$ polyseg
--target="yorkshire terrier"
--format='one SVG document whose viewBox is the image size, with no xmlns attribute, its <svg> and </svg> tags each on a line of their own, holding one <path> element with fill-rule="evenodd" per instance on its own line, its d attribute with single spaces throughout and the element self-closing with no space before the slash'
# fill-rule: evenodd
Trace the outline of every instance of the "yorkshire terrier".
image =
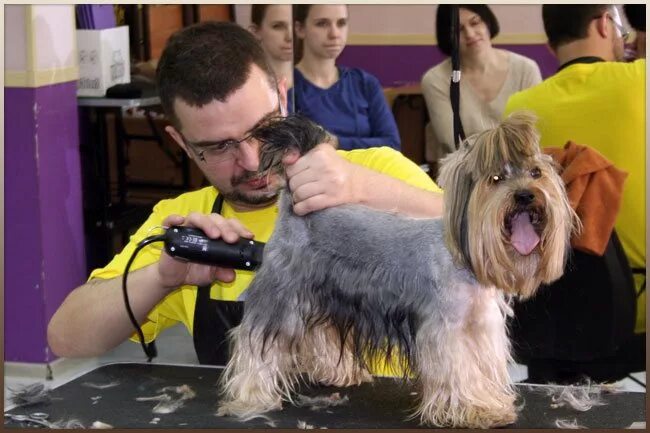
<svg viewBox="0 0 650 433">
<path fill-rule="evenodd" d="M 383 360 L 400 367 L 405 377 L 412 377 L 418 385 L 419 404 L 413 415 L 425 425 L 482 428 L 511 424 L 516 420 L 515 394 L 507 368 L 511 357 L 505 317 L 512 314 L 510 298 L 530 298 L 541 284 L 553 282 L 562 275 L 569 248 L 570 235 L 578 223 L 551 158 L 541 153 L 533 116 L 521 113 L 512 115 L 495 128 L 469 138 L 443 161 L 438 183 L 445 189 L 443 218 L 417 219 L 355 205 L 343 205 L 300 216 L 293 214 L 291 191 L 281 193 L 276 228 L 264 250 L 263 263 L 247 291 L 243 322 L 231 332 L 232 356 L 221 379 L 223 395 L 218 414 L 247 418 L 282 407 L 282 399 L 289 401 L 300 378 L 335 386 L 351 386 L 373 379 L 369 372 L 370 360 Z M 295 116 L 270 122 L 254 133 L 260 144 L 260 171 L 281 170 L 281 159 L 288 149 L 304 153 L 329 137 L 325 130 L 303 118 Z"/>
</svg>

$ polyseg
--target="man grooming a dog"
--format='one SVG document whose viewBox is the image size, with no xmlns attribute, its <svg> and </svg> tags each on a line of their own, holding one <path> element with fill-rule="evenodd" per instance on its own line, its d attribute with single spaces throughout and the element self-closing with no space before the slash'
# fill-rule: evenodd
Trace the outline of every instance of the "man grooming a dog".
<svg viewBox="0 0 650 433">
<path fill-rule="evenodd" d="M 233 243 L 240 238 L 252 238 L 266 243 L 273 231 L 278 211 L 276 199 L 285 182 L 279 175 L 258 176 L 259 144 L 250 136 L 268 118 L 286 114 L 287 91 L 284 79 L 278 81 L 266 61 L 262 48 L 249 32 L 232 23 L 202 23 L 182 30 L 170 38 L 158 64 L 157 77 L 162 104 L 171 122 L 166 130 L 203 172 L 212 186 L 157 203 L 148 219 L 135 234 L 128 245 L 104 268 L 93 271 L 87 283 L 72 291 L 51 319 L 48 329 L 48 343 L 57 355 L 67 357 L 97 356 L 113 348 L 134 334 L 124 306 L 121 279 L 127 262 L 139 241 L 147 237 L 154 228 L 182 225 L 200 228 L 211 238 Z M 135 257 L 129 276 L 128 291 L 132 310 L 148 342 L 154 340 L 161 331 L 181 321 L 193 336 L 198 359 L 203 364 L 225 364 L 228 359 L 224 319 L 235 327 L 241 315 L 240 297 L 254 277 L 254 273 L 176 260 L 157 248 L 147 247 Z M 349 152 L 337 151 L 331 143 L 322 143 L 303 156 L 288 152 L 284 160 L 296 215 L 302 215 L 346 203 L 363 204 L 371 208 L 417 217 L 435 217 L 441 214 L 443 205 L 440 190 L 416 165 L 391 148 L 376 148 Z"/>
</svg>

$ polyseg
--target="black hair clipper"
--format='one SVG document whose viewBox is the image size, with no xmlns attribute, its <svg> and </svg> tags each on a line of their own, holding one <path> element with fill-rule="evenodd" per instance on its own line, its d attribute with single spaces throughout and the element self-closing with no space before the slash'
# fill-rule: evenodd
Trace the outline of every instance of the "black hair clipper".
<svg viewBox="0 0 650 433">
<path fill-rule="evenodd" d="M 211 239 L 200 229 L 182 226 L 173 226 L 166 230 L 164 237 L 164 245 L 166 253 L 175 258 L 192 262 L 244 270 L 255 270 L 262 262 L 262 257 L 265 243 L 242 238 L 236 243 L 228 243 L 221 239 Z"/>
</svg>

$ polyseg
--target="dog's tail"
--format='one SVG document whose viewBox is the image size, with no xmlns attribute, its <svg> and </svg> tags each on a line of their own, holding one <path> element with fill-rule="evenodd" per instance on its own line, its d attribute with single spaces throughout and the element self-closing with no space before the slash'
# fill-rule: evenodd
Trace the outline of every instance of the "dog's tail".
<svg viewBox="0 0 650 433">
<path fill-rule="evenodd" d="M 274 117 L 254 130 L 252 137 L 260 141 L 260 162 L 258 172 L 264 173 L 270 170 L 276 170 L 281 172 L 282 159 L 288 151 L 296 151 L 301 155 L 303 155 L 320 143 L 331 141 L 331 136 L 324 128 L 301 115 L 293 114 L 286 117 Z"/>
</svg>

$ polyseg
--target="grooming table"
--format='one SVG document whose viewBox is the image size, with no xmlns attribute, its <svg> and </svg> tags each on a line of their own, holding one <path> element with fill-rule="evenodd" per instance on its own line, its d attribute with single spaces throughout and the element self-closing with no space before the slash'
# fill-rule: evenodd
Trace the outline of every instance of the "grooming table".
<svg viewBox="0 0 650 433">
<path fill-rule="evenodd" d="M 273 425 L 279 428 L 297 428 L 300 421 L 317 428 L 420 428 L 417 420 L 404 420 L 416 404 L 413 385 L 395 379 L 381 378 L 358 387 L 342 388 L 315 386 L 298 390 L 303 396 L 328 396 L 336 391 L 350 399 L 345 405 L 312 410 L 308 407 L 296 407 L 284 402 L 284 410 L 267 413 L 267 419 L 259 418 L 244 423 L 230 417 L 215 417 L 217 405 L 217 381 L 223 369 L 215 367 L 135 363 L 117 363 L 101 366 L 63 385 L 51 390 L 51 403 L 12 408 L 6 414 L 32 414 L 36 412 L 48 413 L 50 422 L 77 420 L 87 427 L 97 420 L 117 428 L 268 428 Z M 583 412 L 566 407 L 551 409 L 551 398 L 546 394 L 547 386 L 517 385 L 521 397 L 517 404 L 525 403 L 517 422 L 509 428 L 555 428 L 555 419 L 572 421 L 589 428 L 625 428 L 636 422 L 645 422 L 645 393 L 619 393 L 602 395 L 605 405 Z M 136 397 L 149 397 L 159 395 L 164 387 L 189 385 L 197 395 L 173 413 L 155 415 L 152 411 L 157 401 L 136 401 Z M 5 427 L 26 427 L 24 423 L 12 421 L 5 417 Z M 101 385 L 111 384 L 111 387 L 100 389 Z"/>
</svg>

